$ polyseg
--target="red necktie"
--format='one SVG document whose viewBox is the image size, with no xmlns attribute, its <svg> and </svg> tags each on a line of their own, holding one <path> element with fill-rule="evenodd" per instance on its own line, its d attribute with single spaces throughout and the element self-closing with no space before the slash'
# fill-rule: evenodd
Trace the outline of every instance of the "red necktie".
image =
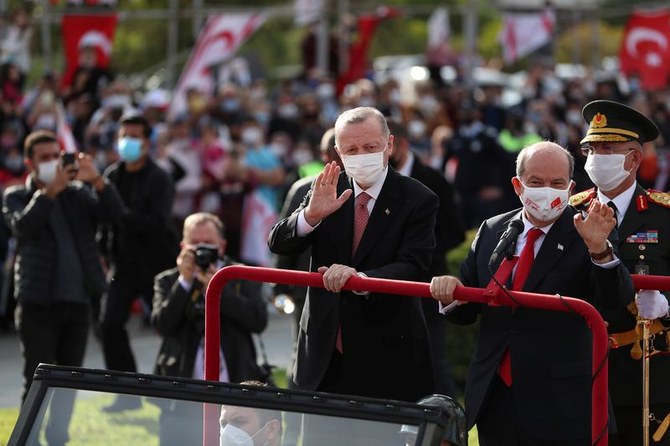
<svg viewBox="0 0 670 446">
<path fill-rule="evenodd" d="M 367 204 L 371 198 L 367 193 L 361 192 L 356 198 L 354 213 L 354 230 L 352 244 L 352 257 L 358 247 L 369 218 L 369 212 L 367 208 Z M 336 350 L 341 353 L 343 353 L 342 337 L 341 331 L 341 323 L 338 327 L 336 338 Z"/>
<path fill-rule="evenodd" d="M 371 198 L 367 193 L 361 192 L 356 198 L 354 213 L 354 229 L 352 245 L 352 255 L 356 252 L 363 234 L 369 218 L 369 214 L 367 206 L 368 203 Z"/>
<path fill-rule="evenodd" d="M 513 290 L 521 290 L 526 281 L 534 260 L 534 245 L 536 241 L 544 232 L 537 228 L 533 228 L 528 233 L 526 237 L 526 243 L 519 257 L 514 276 L 512 287 Z M 510 388 L 512 384 L 511 359 L 508 347 L 506 348 L 499 366 L 498 372 L 502 381 Z"/>
</svg>

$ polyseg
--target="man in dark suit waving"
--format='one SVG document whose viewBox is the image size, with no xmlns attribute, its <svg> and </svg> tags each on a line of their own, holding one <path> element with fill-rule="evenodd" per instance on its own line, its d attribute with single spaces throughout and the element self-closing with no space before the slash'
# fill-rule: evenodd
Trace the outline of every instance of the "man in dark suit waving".
<svg viewBox="0 0 670 446">
<path fill-rule="evenodd" d="M 434 228 L 438 203 L 437 197 L 417 181 L 400 175 L 388 167 L 388 160 L 393 148 L 393 139 L 383 115 L 373 107 L 359 107 L 345 112 L 335 121 L 336 147 L 345 168 L 344 174 L 333 161 L 320 173 L 302 205 L 291 215 L 274 226 L 269 237 L 269 247 L 277 254 L 295 254 L 312 245 L 311 270 L 323 273 L 324 288 L 310 288 L 301 320 L 294 380 L 298 387 L 312 390 L 414 401 L 433 391 L 433 383 L 427 330 L 418 299 L 400 296 L 341 291 L 344 285 L 353 275 L 392 279 L 423 280 L 428 270 L 435 245 Z"/>
<path fill-rule="evenodd" d="M 477 423 L 480 446 L 549 445 L 573 446 L 591 444 L 591 335 L 582 318 L 575 314 L 533 309 L 463 303 L 448 313 L 450 320 L 459 323 L 472 323 L 480 314 L 481 324 L 477 347 L 470 366 L 465 395 L 465 409 L 469 428 Z M 454 289 L 460 285 L 485 287 L 502 260 L 495 261 L 489 270 L 492 254 L 505 228 L 517 225 L 520 231 L 513 251 L 519 258 L 512 276 L 511 289 L 546 294 L 557 294 L 584 299 L 598 308 L 624 313 L 633 296 L 632 283 L 628 272 L 615 255 L 607 238 L 615 223 L 612 208 L 595 201 L 583 215 L 567 203 L 574 184 L 572 180 L 574 162 L 570 153 L 552 142 L 540 142 L 523 149 L 518 155 L 513 186 L 524 208 L 493 217 L 482 224 L 468 256 L 461 269 L 461 281 L 451 276 L 436 277 L 431 283 L 431 292 L 443 305 L 452 303 Z"/>
</svg>

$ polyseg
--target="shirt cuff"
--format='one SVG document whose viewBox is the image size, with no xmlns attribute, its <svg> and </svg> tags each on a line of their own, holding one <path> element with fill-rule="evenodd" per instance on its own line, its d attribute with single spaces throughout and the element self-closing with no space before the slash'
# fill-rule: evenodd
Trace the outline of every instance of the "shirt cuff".
<svg viewBox="0 0 670 446">
<path fill-rule="evenodd" d="M 297 234 L 300 238 L 307 235 L 314 231 L 315 228 L 319 226 L 320 222 L 313 226 L 309 225 L 304 215 L 306 210 L 302 209 L 298 215 L 297 226 Z"/>
<path fill-rule="evenodd" d="M 464 304 L 468 302 L 467 301 L 463 301 L 455 300 L 453 302 L 447 305 L 445 305 L 441 302 L 439 302 L 439 306 L 438 310 L 441 314 L 445 315 L 449 313 L 459 306 Z"/>
<path fill-rule="evenodd" d="M 178 282 L 180 285 L 187 293 L 190 292 L 193 286 L 193 280 L 189 281 L 188 281 L 180 274 L 178 277 Z"/>
<path fill-rule="evenodd" d="M 352 291 L 355 295 L 364 296 L 366 296 L 370 294 L 370 292 L 368 291 Z M 365 273 L 359 272 L 357 272 L 357 275 L 360 277 L 366 278 L 368 277 Z"/>
<path fill-rule="evenodd" d="M 600 264 L 596 263 L 592 258 L 591 262 L 598 267 L 600 267 L 606 269 L 612 269 L 616 267 L 620 264 L 620 260 L 617 256 L 613 254 L 613 260 L 610 261 L 605 263 Z"/>
</svg>

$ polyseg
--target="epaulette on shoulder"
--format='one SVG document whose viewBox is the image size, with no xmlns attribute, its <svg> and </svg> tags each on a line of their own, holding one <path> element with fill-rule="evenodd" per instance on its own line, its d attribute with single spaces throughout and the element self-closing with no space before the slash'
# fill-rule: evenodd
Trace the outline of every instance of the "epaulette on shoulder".
<svg viewBox="0 0 670 446">
<path fill-rule="evenodd" d="M 587 190 L 577 193 L 571 196 L 569 200 L 569 204 L 573 206 L 579 206 L 584 204 L 588 204 L 596 195 L 596 188 L 592 188 Z"/>
<path fill-rule="evenodd" d="M 670 208 L 670 193 L 653 190 L 649 189 L 647 192 L 648 196 L 648 200 L 658 205 L 668 208 Z"/>
</svg>

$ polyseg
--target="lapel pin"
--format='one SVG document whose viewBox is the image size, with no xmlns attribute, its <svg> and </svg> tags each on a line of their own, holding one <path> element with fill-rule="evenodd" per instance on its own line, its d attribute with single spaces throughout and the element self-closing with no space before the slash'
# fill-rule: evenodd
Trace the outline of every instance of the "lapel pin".
<svg viewBox="0 0 670 446">
<path fill-rule="evenodd" d="M 557 246 L 557 249 L 561 251 L 565 250 L 564 249 L 564 246 L 563 245 L 559 243 Z"/>
<path fill-rule="evenodd" d="M 384 211 L 387 216 L 390 215 L 390 211 L 387 207 L 385 210 L 386 211 Z"/>
</svg>

